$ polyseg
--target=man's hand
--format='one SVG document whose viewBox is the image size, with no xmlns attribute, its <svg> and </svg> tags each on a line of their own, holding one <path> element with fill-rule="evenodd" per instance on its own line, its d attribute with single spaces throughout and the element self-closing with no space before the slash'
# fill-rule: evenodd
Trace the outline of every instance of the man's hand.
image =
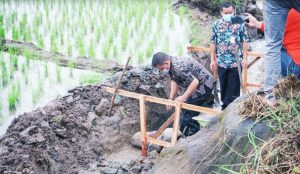
<svg viewBox="0 0 300 174">
<path fill-rule="evenodd" d="M 184 96 L 183 95 L 179 96 L 175 99 L 175 101 L 180 102 L 184 102 L 188 99 Z"/>
<path fill-rule="evenodd" d="M 217 67 L 217 64 L 215 60 L 212 60 L 210 64 L 210 69 L 213 71 L 215 71 Z"/>
<path fill-rule="evenodd" d="M 174 107 L 170 105 L 166 105 L 166 108 L 168 111 L 172 109 Z"/>
<path fill-rule="evenodd" d="M 262 22 L 259 22 L 255 17 L 248 13 L 245 13 L 245 14 L 249 20 L 249 22 L 245 24 L 251 27 L 255 27 L 259 29 L 260 29 L 260 28 L 262 24 Z"/>
</svg>

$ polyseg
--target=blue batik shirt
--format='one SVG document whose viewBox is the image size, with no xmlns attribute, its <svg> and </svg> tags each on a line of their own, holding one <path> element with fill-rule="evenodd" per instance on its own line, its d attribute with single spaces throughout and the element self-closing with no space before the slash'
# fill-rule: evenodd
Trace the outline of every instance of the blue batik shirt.
<svg viewBox="0 0 300 174">
<path fill-rule="evenodd" d="M 233 24 L 230 22 L 226 22 L 222 19 L 219 19 L 213 23 L 211 33 L 211 43 L 216 44 L 216 51 L 218 63 L 218 66 L 225 68 L 230 68 L 237 67 L 236 54 L 236 48 L 238 48 L 238 56 L 241 60 L 243 57 L 243 42 L 248 42 L 249 40 L 245 25 L 246 24 Z"/>
</svg>

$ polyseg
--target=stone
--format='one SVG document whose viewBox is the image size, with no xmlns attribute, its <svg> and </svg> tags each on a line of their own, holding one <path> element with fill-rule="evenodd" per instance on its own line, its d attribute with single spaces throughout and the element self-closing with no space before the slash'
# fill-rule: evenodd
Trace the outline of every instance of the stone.
<svg viewBox="0 0 300 174">
<path fill-rule="evenodd" d="M 95 113 L 99 116 L 103 115 L 105 111 L 108 111 L 110 106 L 110 103 L 108 99 L 102 98 L 100 102 L 96 108 L 95 111 Z"/>
</svg>

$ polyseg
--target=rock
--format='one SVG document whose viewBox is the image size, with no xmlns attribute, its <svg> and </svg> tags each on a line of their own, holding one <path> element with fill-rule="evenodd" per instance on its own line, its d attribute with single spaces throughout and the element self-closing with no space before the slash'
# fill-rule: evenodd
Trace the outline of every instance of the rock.
<svg viewBox="0 0 300 174">
<path fill-rule="evenodd" d="M 116 94 L 114 101 L 114 105 L 116 106 L 120 106 L 121 105 L 123 100 L 121 96 L 117 95 Z"/>
<path fill-rule="evenodd" d="M 95 111 L 98 116 L 104 115 L 103 114 L 104 112 L 109 110 L 110 104 L 109 100 L 104 98 L 102 98 L 98 106 L 97 106 Z"/>
<path fill-rule="evenodd" d="M 140 174 L 142 169 L 142 167 L 140 166 L 134 166 L 128 170 L 130 171 L 129 172 L 133 174 Z"/>
<path fill-rule="evenodd" d="M 96 114 L 93 112 L 89 112 L 85 123 L 83 123 L 83 125 L 87 131 L 91 131 L 89 130 L 91 129 L 93 120 L 96 118 Z"/>
<path fill-rule="evenodd" d="M 116 174 L 118 171 L 118 169 L 109 167 L 105 167 L 100 170 L 100 174 Z"/>
<path fill-rule="evenodd" d="M 131 138 L 131 144 L 135 147 L 140 148 L 142 147 L 141 138 L 141 132 L 138 132 L 134 134 Z M 154 131 L 150 132 L 147 132 L 147 135 L 150 136 L 156 132 Z"/>
<path fill-rule="evenodd" d="M 233 103 L 229 105 L 225 111 L 219 116 L 211 120 L 206 127 L 202 128 L 199 132 L 192 136 L 180 140 L 174 147 L 166 148 L 162 150 L 153 167 L 150 173 L 170 173 L 174 174 L 189 173 L 212 173 L 219 170 L 218 166 L 226 164 L 227 165 L 234 165 L 231 170 L 238 172 L 240 166 L 236 164 L 243 163 L 236 152 L 242 155 L 247 155 L 247 152 L 251 150 L 251 146 L 247 146 L 249 143 L 248 135 L 250 130 L 258 139 L 266 140 L 272 136 L 271 132 L 266 123 L 260 123 L 256 124 L 255 121 L 249 118 L 245 119 L 239 116 L 239 103 L 248 96 L 242 96 Z"/>
<path fill-rule="evenodd" d="M 45 141 L 45 139 L 42 133 L 41 134 L 36 126 L 31 126 L 29 127 L 20 133 L 20 136 L 25 143 L 28 144 L 39 143 Z"/>
</svg>

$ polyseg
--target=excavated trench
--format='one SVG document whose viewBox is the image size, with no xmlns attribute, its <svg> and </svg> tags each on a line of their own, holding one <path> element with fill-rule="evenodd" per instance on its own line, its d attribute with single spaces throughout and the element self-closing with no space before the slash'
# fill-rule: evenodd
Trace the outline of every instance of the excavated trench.
<svg viewBox="0 0 300 174">
<path fill-rule="evenodd" d="M 85 172 L 90 173 L 94 172 L 101 173 L 140 173 L 142 170 L 147 171 L 151 167 L 149 162 L 145 163 L 140 157 L 140 151 L 133 148 L 130 144 L 130 139 L 133 134 L 139 130 L 139 104 L 137 100 L 128 98 L 117 97 L 111 116 L 109 116 L 107 112 L 109 108 L 111 95 L 107 93 L 103 92 L 103 86 L 114 86 L 120 73 L 98 84 L 79 87 L 71 90 L 64 96 L 51 102 L 45 106 L 30 112 L 19 115 L 12 123 L 9 127 L 6 134 L 0 138 L 0 173 L 9 173 L 13 172 L 30 173 L 80 173 Z M 157 74 L 150 68 L 134 68 L 127 72 L 124 77 L 121 86 L 122 89 L 143 94 L 162 97 L 167 96 L 166 91 L 167 81 L 166 77 L 162 77 Z M 165 106 L 147 103 L 148 121 L 148 130 L 157 129 L 166 119 L 171 114 L 166 111 Z"/>
</svg>

